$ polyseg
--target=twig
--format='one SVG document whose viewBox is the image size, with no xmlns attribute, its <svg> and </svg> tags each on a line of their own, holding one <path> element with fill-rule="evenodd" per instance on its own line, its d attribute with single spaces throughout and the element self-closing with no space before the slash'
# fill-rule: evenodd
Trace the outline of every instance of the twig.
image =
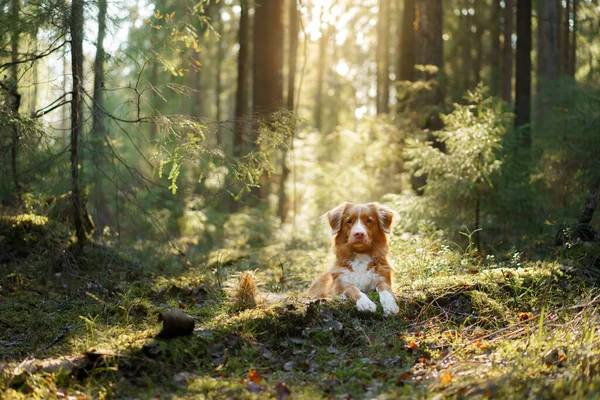
<svg viewBox="0 0 600 400">
<path fill-rule="evenodd" d="M 545 315 L 545 313 L 541 313 L 523 321 L 521 321 L 487 334 L 479 337 L 465 344 L 458 349 L 449 353 L 442 358 L 438 363 L 442 363 L 450 357 L 458 353 L 462 350 L 477 342 L 479 340 L 486 339 L 493 336 L 506 331 L 522 325 L 528 324 L 540 318 L 541 315 Z M 600 299 L 600 294 L 588 302 L 585 303 L 567 307 L 562 307 L 551 312 L 556 313 L 562 311 L 581 308 L 585 308 L 595 303 Z M 522 328 L 521 330 L 516 330 L 515 334 L 526 328 Z"/>
</svg>

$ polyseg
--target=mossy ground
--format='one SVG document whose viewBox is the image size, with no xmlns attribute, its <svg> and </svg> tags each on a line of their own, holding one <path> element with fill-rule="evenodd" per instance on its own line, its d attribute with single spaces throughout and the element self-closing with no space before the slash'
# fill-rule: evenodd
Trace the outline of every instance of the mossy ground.
<svg viewBox="0 0 600 400">
<path fill-rule="evenodd" d="M 593 272 L 600 250 L 595 246 L 580 246 L 535 262 L 516 252 L 503 257 L 479 257 L 426 238 L 396 236 L 392 242 L 399 315 L 385 318 L 380 307 L 376 314 L 362 314 L 347 300 L 308 301 L 300 295 L 316 274 L 326 266 L 329 258 L 327 247 L 273 245 L 258 249 L 225 249 L 204 255 L 195 253 L 189 244 L 185 252 L 175 251 L 168 244 L 138 243 L 135 250 L 124 251 L 115 246 L 87 246 L 75 261 L 65 232 L 47 221 L 31 216 L 1 221 L 2 253 L 0 287 L 0 388 L 5 398 L 246 398 L 285 398 L 289 392 L 293 398 L 465 398 L 593 398 L 600 388 L 600 356 L 597 275 Z M 235 309 L 227 294 L 227 286 L 240 271 L 255 270 L 262 290 L 285 294 L 285 300 L 244 310 Z M 160 329 L 157 313 L 169 307 L 179 307 L 195 318 L 196 328 L 192 336 L 163 341 L 154 338 Z M 64 370 L 23 370 L 28 359 L 55 359 L 86 354 L 86 364 Z M 23 226 L 30 236 L 10 237 Z M 368 294 L 378 304 L 377 293 Z"/>
</svg>

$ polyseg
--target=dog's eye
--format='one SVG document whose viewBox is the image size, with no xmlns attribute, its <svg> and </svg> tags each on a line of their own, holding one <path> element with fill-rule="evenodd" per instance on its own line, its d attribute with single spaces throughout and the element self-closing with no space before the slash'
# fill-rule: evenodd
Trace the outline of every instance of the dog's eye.
<svg viewBox="0 0 600 400">
<path fill-rule="evenodd" d="M 373 221 L 373 219 L 372 218 L 368 218 L 366 222 L 367 224 L 371 224 Z"/>
<path fill-rule="evenodd" d="M 346 223 L 351 224 L 352 224 L 352 219 L 348 218 L 350 219 L 347 219 Z"/>
</svg>

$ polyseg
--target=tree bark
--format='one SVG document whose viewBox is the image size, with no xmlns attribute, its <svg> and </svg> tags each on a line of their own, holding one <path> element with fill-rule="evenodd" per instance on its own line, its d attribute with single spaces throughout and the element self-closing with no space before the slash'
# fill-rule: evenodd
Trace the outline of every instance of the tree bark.
<svg viewBox="0 0 600 400">
<path fill-rule="evenodd" d="M 578 0 L 573 0 L 572 11 L 573 26 L 572 37 L 572 43 L 570 47 L 569 66 L 569 75 L 575 79 L 576 67 L 576 45 L 577 39 L 576 41 L 577 33 L 577 14 Z"/>
<path fill-rule="evenodd" d="M 34 62 L 32 66 L 32 83 L 29 107 L 30 107 L 29 112 L 30 117 L 34 119 L 37 109 L 38 87 L 38 63 Z M 32 33 L 34 43 L 33 44 L 34 48 L 33 52 L 37 54 L 38 52 L 38 47 L 37 32 Z"/>
<path fill-rule="evenodd" d="M 500 63 L 501 47 L 500 39 L 501 33 L 501 24 L 500 20 L 501 10 L 501 0 L 494 0 L 494 6 L 491 19 L 491 33 L 492 37 L 491 48 L 491 75 L 490 79 L 491 81 L 490 86 L 492 94 L 496 96 L 500 95 L 500 89 L 501 83 L 500 79 L 501 73 Z"/>
<path fill-rule="evenodd" d="M 481 80 L 481 74 L 483 59 L 483 27 L 480 21 L 482 10 L 476 5 L 480 3 L 475 3 L 474 7 L 476 11 L 474 18 L 474 23 L 476 30 L 474 33 L 475 51 L 475 55 L 473 64 L 473 68 L 474 86 L 477 86 Z"/>
<path fill-rule="evenodd" d="M 159 73 L 159 64 L 157 59 L 152 59 L 151 71 L 149 81 L 152 88 L 151 100 L 150 102 L 152 110 L 152 114 L 156 116 L 159 105 L 160 98 L 156 93 L 158 85 Z M 149 129 L 149 136 L 150 142 L 155 142 L 157 135 L 158 125 L 155 121 L 151 121 Z M 155 46 L 160 39 L 160 32 L 156 28 L 152 28 L 152 46 Z M 164 0 L 155 0 L 155 11 L 165 12 L 164 7 Z M 191 115 L 197 115 L 192 111 Z"/>
<path fill-rule="evenodd" d="M 321 28 L 321 37 L 319 40 L 319 53 L 316 88 L 315 103 L 314 114 L 315 126 L 317 130 L 321 130 L 322 128 L 323 95 L 323 90 L 326 72 L 327 60 L 327 50 L 329 39 L 329 27 L 325 28 Z"/>
<path fill-rule="evenodd" d="M 398 76 L 398 81 L 415 81 L 415 76 L 416 51 L 415 40 L 415 32 L 416 14 L 415 9 L 416 7 L 415 0 L 404 0 L 404 7 L 402 17 L 402 23 L 400 31 L 399 46 L 397 62 Z"/>
<path fill-rule="evenodd" d="M 239 46 L 238 57 L 237 85 L 235 107 L 235 125 L 233 145 L 233 150 L 234 156 L 239 157 L 245 153 L 246 129 L 247 122 L 246 119 L 248 111 L 248 89 L 249 67 L 249 13 L 247 0 L 240 0 L 241 12 L 239 24 L 238 39 Z"/>
<path fill-rule="evenodd" d="M 237 67 L 237 86 L 235 100 L 234 123 L 233 146 L 233 154 L 235 158 L 240 157 L 247 152 L 246 140 L 248 105 L 249 54 L 249 6 L 246 0 L 240 0 L 241 11 L 238 34 L 238 43 L 239 45 Z M 233 201 L 230 203 L 232 212 L 238 212 L 239 202 Z"/>
<path fill-rule="evenodd" d="M 10 7 L 10 12 L 14 25 L 11 35 L 11 62 L 13 63 L 10 69 L 10 83 L 9 88 L 10 108 L 14 119 L 18 117 L 21 100 L 21 96 L 18 92 L 18 57 L 19 37 L 20 33 L 19 26 L 19 0 L 11 0 Z M 21 186 L 18 177 L 17 160 L 18 156 L 19 128 L 18 124 L 14 123 L 11 128 L 12 139 L 11 146 L 11 162 L 12 176 L 18 203 L 21 204 Z"/>
<path fill-rule="evenodd" d="M 254 39 L 253 44 L 254 48 L 253 71 L 253 114 L 262 122 L 270 125 L 273 120 L 273 114 L 283 108 L 283 40 L 284 36 L 282 15 L 283 7 L 283 0 L 262 0 L 255 2 L 254 27 Z M 267 173 L 262 174 L 259 191 L 255 189 L 251 192 L 260 202 L 267 199 L 271 189 Z M 258 139 L 258 130 L 254 129 L 254 142 Z"/>
<path fill-rule="evenodd" d="M 505 0 L 503 34 L 504 40 L 502 54 L 502 99 L 508 104 L 512 104 L 512 85 L 513 67 L 514 69 L 513 60 L 512 38 L 513 28 L 513 19 L 514 13 L 513 4 L 513 0 Z"/>
<path fill-rule="evenodd" d="M 531 132 L 528 126 L 530 123 L 531 101 L 531 68 L 532 28 L 531 24 L 532 8 L 532 4 L 531 0 L 519 0 L 517 3 L 517 37 L 516 66 L 516 87 L 515 110 L 515 128 L 521 128 L 520 143 L 522 147 L 529 148 L 531 144 Z"/>
<path fill-rule="evenodd" d="M 290 131 L 291 131 L 290 139 L 287 147 L 284 147 L 282 154 L 282 172 L 279 190 L 278 203 L 278 215 L 282 223 L 285 222 L 288 212 L 286 187 L 287 181 L 289 177 L 290 169 L 287 164 L 288 147 L 292 148 L 294 139 L 295 125 L 294 107 L 295 101 L 295 84 L 299 27 L 299 15 L 297 7 L 297 0 L 290 0 L 289 9 L 289 40 L 288 63 L 288 84 L 286 108 L 292 115 Z"/>
<path fill-rule="evenodd" d="M 221 101 L 222 83 L 222 78 L 221 71 L 224 54 L 223 47 L 224 43 L 223 36 L 223 24 L 221 20 L 221 16 L 222 2 L 220 2 L 215 5 L 215 28 L 219 36 L 217 43 L 216 66 L 215 89 L 216 121 L 221 121 L 222 117 L 221 113 L 222 109 Z M 221 144 L 220 131 L 217 128 L 217 142 Z"/>
<path fill-rule="evenodd" d="M 433 66 L 437 67 L 437 73 L 433 74 L 426 72 L 420 72 L 418 75 L 421 80 L 430 80 L 435 79 L 437 82 L 434 89 L 425 101 L 428 104 L 435 105 L 443 103 L 443 89 L 442 85 L 443 71 L 443 40 L 442 35 L 443 15 L 442 11 L 443 9 L 441 0 L 418 0 L 417 5 L 417 13 L 418 19 L 417 23 L 416 36 L 417 49 L 416 58 L 416 63 L 425 66 Z"/>
<path fill-rule="evenodd" d="M 254 86 L 253 95 L 254 113 L 259 116 L 266 116 L 281 109 L 283 105 L 283 45 L 282 0 L 262 0 L 255 2 L 254 29 L 254 49 L 253 70 Z"/>
<path fill-rule="evenodd" d="M 69 143 L 69 136 L 70 131 L 69 126 L 70 126 L 69 119 L 69 111 L 68 107 L 64 106 L 61 109 L 61 124 L 62 134 L 65 148 Z M 66 45 L 63 49 L 62 57 L 63 57 L 63 65 L 62 73 L 63 77 L 61 90 L 63 94 L 67 94 L 67 87 L 68 65 L 67 48 Z"/>
<path fill-rule="evenodd" d="M 104 116 L 102 112 L 104 100 L 103 96 L 104 82 L 104 67 L 105 51 L 103 45 L 106 32 L 107 4 L 107 0 L 98 0 L 98 32 L 96 44 L 96 52 L 94 64 L 93 114 L 93 149 L 92 156 L 94 180 L 94 194 L 93 198 L 95 215 L 94 218 L 97 228 L 96 235 L 101 235 L 105 227 L 108 223 L 108 213 L 107 200 L 101 185 L 102 180 L 99 172 L 101 167 L 101 156 L 104 146 Z"/>
<path fill-rule="evenodd" d="M 563 21 L 564 19 L 564 10 L 562 4 L 562 0 L 556 0 L 557 17 L 558 29 L 558 35 L 559 57 L 559 62 L 557 67 L 559 76 L 563 75 L 565 72 L 563 63 L 565 50 L 564 37 L 564 32 L 565 26 Z"/>
<path fill-rule="evenodd" d="M 377 69 L 377 113 L 389 113 L 389 94 L 390 90 L 389 73 L 389 40 L 390 32 L 389 32 L 391 12 L 390 7 L 390 0 L 379 0 L 378 32 L 377 49 L 376 61 Z"/>
<path fill-rule="evenodd" d="M 473 36 L 471 30 L 471 28 L 473 17 L 468 14 L 464 15 L 461 14 L 458 18 L 462 20 L 460 23 L 461 24 L 464 37 L 460 39 L 462 54 L 462 64 L 463 62 L 462 70 L 464 73 L 460 74 L 462 79 L 462 91 L 465 92 L 474 86 L 473 81 L 472 72 L 473 58 L 472 60 Z M 468 1 L 464 1 L 463 7 L 469 8 L 470 4 Z"/>
<path fill-rule="evenodd" d="M 71 106 L 71 174 L 72 207 L 74 228 L 76 232 L 77 244 L 80 248 L 87 242 L 87 239 L 84 227 L 79 182 L 79 139 L 81 135 L 82 127 L 82 103 L 83 63 L 83 47 L 82 49 L 83 38 L 84 0 L 72 0 L 70 22 L 72 66 L 73 86 Z"/>
<path fill-rule="evenodd" d="M 552 105 L 550 90 L 554 88 L 558 73 L 559 56 L 558 51 L 558 21 L 557 4 L 553 1 L 539 1 L 537 11 L 538 23 L 537 58 L 537 75 L 536 120 L 540 123 L 544 120 Z"/>
<path fill-rule="evenodd" d="M 563 34 L 562 41 L 563 45 L 561 57 L 562 70 L 565 75 L 570 75 L 570 59 L 571 51 L 570 28 L 571 10 L 570 6 L 571 0 L 566 0 L 566 6 L 564 10 L 563 26 L 562 33 Z"/>
</svg>

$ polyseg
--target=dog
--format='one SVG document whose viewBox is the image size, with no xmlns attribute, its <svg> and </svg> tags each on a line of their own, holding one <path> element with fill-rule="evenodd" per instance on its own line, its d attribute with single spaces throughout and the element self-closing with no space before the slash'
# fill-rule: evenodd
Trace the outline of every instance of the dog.
<svg viewBox="0 0 600 400">
<path fill-rule="evenodd" d="M 355 300 L 358 311 L 371 312 L 376 312 L 376 304 L 365 294 L 376 289 L 383 308 L 384 315 L 397 314 L 399 309 L 392 291 L 392 269 L 387 259 L 389 248 L 387 237 L 390 233 L 394 215 L 391 209 L 378 203 L 354 204 L 346 202 L 333 209 L 326 214 L 332 232 L 335 261 L 333 265 L 316 279 L 308 291 L 309 296 L 315 298 L 322 298 L 334 295 L 342 295 Z"/>
</svg>

